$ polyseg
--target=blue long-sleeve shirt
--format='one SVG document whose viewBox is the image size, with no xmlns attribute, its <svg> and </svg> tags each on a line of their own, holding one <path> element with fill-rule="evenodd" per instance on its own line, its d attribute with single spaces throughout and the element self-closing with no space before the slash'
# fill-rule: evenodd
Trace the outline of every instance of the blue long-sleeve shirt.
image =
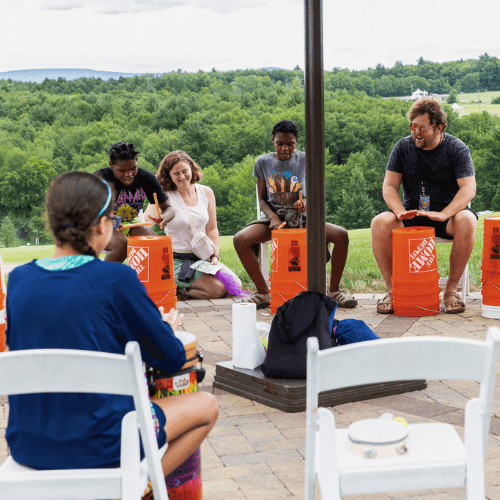
<svg viewBox="0 0 500 500">
<path fill-rule="evenodd" d="M 175 373 L 186 363 L 185 351 L 181 341 L 175 337 L 170 326 L 162 321 L 160 313 L 148 296 L 144 287 L 133 270 L 121 264 L 95 260 L 69 270 L 50 271 L 40 267 L 33 261 L 10 272 L 7 290 L 7 341 L 10 351 L 49 348 L 78 349 L 123 354 L 127 342 L 134 340 L 139 343 L 143 360 L 151 366 Z M 10 412 L 6 437 L 13 458 L 19 463 L 38 469 L 67 468 L 87 468 L 119 465 L 121 421 L 126 413 L 135 408 L 130 396 L 90 394 L 49 394 L 9 396 Z"/>
</svg>

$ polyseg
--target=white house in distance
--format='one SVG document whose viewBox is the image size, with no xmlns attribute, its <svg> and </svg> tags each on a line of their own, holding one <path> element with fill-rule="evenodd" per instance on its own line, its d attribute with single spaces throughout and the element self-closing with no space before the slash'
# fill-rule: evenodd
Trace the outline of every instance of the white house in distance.
<svg viewBox="0 0 500 500">
<path fill-rule="evenodd" d="M 426 96 L 428 96 L 428 92 L 424 91 L 422 91 L 419 89 L 418 89 L 412 93 L 412 99 L 414 99 L 416 100 Z"/>
<path fill-rule="evenodd" d="M 460 104 L 454 103 L 451 106 L 454 111 L 458 112 L 460 109 L 462 112 L 462 116 L 464 113 L 464 108 L 459 105 Z"/>
</svg>

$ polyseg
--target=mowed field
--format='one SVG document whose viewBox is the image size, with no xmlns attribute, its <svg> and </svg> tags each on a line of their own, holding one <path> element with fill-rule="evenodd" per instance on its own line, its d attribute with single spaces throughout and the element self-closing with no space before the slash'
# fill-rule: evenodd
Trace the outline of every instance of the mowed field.
<svg viewBox="0 0 500 500">
<path fill-rule="evenodd" d="M 457 112 L 459 116 L 466 115 L 473 113 L 479 113 L 486 111 L 492 114 L 500 114 L 500 104 L 491 104 L 491 101 L 495 98 L 500 96 L 500 91 L 487 91 L 489 92 L 479 91 L 480 92 L 459 94 L 457 104 L 464 108 L 464 110 L 458 110 Z M 440 95 L 435 93 L 434 98 L 440 102 L 445 102 L 449 94 Z M 400 97 L 399 99 L 409 100 L 412 96 L 406 96 L 404 97 Z"/>
</svg>

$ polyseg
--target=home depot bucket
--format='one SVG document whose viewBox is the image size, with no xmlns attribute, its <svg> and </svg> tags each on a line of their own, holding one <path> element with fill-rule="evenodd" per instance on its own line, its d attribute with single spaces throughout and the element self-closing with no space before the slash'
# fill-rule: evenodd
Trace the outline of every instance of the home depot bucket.
<svg viewBox="0 0 500 500">
<path fill-rule="evenodd" d="M 487 217 L 484 219 L 483 240 L 483 249 L 482 270 L 500 270 L 500 217 Z"/>
<path fill-rule="evenodd" d="M 172 308 L 177 309 L 176 288 L 174 274 L 172 246 L 172 240 L 170 236 L 153 236 L 146 235 L 142 236 L 133 236 L 128 238 L 127 257 L 127 264 L 135 270 L 140 280 L 144 285 L 150 297 L 158 307 L 163 306 L 166 313 Z"/>
<path fill-rule="evenodd" d="M 395 280 L 416 283 L 424 281 L 429 281 L 434 278 L 439 279 L 434 228 L 419 226 L 414 227 L 393 229 L 392 236 L 393 264 L 393 276 Z"/>
<path fill-rule="evenodd" d="M 481 282 L 482 306 L 482 316 L 489 318 L 500 318 L 500 217 L 487 217 L 484 219 L 483 242 L 483 255 L 481 268 L 482 272 Z"/>
<path fill-rule="evenodd" d="M 394 314 L 398 316 L 412 317 L 433 315 L 440 313 L 440 301 L 439 296 L 440 292 L 434 228 L 417 226 L 408 228 L 400 228 L 393 230 L 392 236 L 393 260 L 392 290 Z"/>
<path fill-rule="evenodd" d="M 186 353 L 186 362 L 180 371 L 174 374 L 166 374 L 148 368 L 148 383 L 151 399 L 154 400 L 198 391 L 198 384 L 204 379 L 204 370 L 195 368 L 196 363 L 202 360 L 201 354 L 196 351 L 196 336 L 190 333 L 179 331 L 174 334 L 183 342 Z M 169 500 L 199 500 L 203 499 L 202 490 L 202 481 L 200 449 L 197 449 L 186 461 L 165 478 Z"/>
<path fill-rule="evenodd" d="M 271 285 L 271 313 L 275 314 L 277 307 L 307 288 L 307 244 L 306 229 L 284 229 L 272 231 L 272 255 L 270 281 Z"/>
<path fill-rule="evenodd" d="M 300 293 L 307 290 L 307 280 L 299 281 L 292 283 L 287 281 L 275 280 L 271 284 L 270 290 L 271 302 L 271 314 L 276 314 L 277 308 Z"/>
</svg>

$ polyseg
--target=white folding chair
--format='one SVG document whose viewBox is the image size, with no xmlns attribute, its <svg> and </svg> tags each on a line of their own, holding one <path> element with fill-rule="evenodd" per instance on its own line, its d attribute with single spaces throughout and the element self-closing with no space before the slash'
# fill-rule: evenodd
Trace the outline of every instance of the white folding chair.
<svg viewBox="0 0 500 500">
<path fill-rule="evenodd" d="M 143 372 L 139 344 L 135 342 L 128 342 L 124 355 L 78 350 L 48 349 L 7 352 L 0 355 L 0 393 L 9 395 L 56 392 L 71 393 L 77 392 L 128 395 L 133 396 L 136 410 L 126 414 L 122 421 L 120 468 L 53 470 L 35 470 L 16 463 L 10 456 L 0 468 L 0 499 L 5 500 L 64 500 L 118 498 L 125 500 L 140 500 L 147 486 L 148 476 L 151 481 L 155 499 L 169 500 L 160 460 L 168 445 L 164 445 L 159 451 L 152 422 L 152 414 Z M 146 458 L 140 461 L 139 430 Z"/>
<path fill-rule="evenodd" d="M 261 243 L 261 251 L 258 258 L 262 274 L 267 282 L 269 282 L 269 248 L 271 245 L 271 240 Z M 259 205 L 258 189 L 256 185 L 257 214 L 257 220 L 264 218 Z"/>
<path fill-rule="evenodd" d="M 458 284 L 458 288 L 461 288 L 461 298 L 462 302 L 466 303 L 467 297 L 470 293 L 469 286 L 469 266 L 468 262 L 461 277 Z M 436 244 L 445 243 L 453 243 L 453 240 L 446 239 L 438 237 L 435 237 Z M 449 277 L 440 277 L 439 281 L 439 285 L 441 288 L 445 288 Z"/>
<path fill-rule="evenodd" d="M 484 462 L 486 451 L 500 337 L 500 329 L 493 327 L 488 330 L 486 341 L 430 337 L 387 339 L 319 350 L 317 338 L 308 338 L 307 369 L 305 500 L 313 500 L 314 481 L 317 475 L 322 498 L 338 500 L 344 495 L 441 488 L 466 487 L 468 500 L 485 499 Z M 453 425 L 441 423 L 408 424 L 407 454 L 381 458 L 366 458 L 351 451 L 348 444 L 348 429 L 335 429 L 334 415 L 327 408 L 318 408 L 318 394 L 324 391 L 375 383 L 423 378 L 443 380 L 447 379 L 470 380 L 480 382 L 479 398 L 470 399 L 466 406 L 464 427 L 465 443 L 461 440 Z"/>
</svg>

